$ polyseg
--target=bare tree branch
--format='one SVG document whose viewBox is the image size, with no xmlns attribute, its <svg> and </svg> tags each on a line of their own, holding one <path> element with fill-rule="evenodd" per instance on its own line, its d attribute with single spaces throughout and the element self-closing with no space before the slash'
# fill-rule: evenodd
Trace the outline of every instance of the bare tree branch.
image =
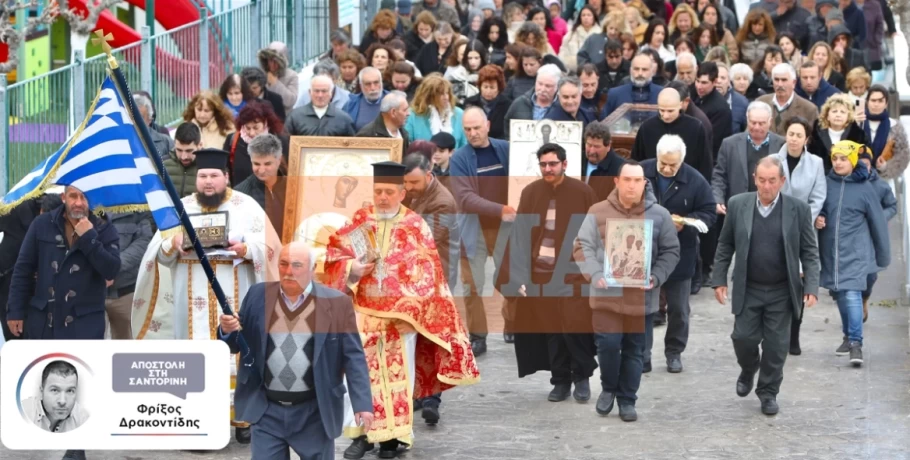
<svg viewBox="0 0 910 460">
<path fill-rule="evenodd" d="M 18 51 L 27 36 L 34 32 L 37 28 L 43 25 L 49 25 L 53 23 L 56 13 L 52 8 L 46 8 L 38 18 L 29 18 L 23 30 L 18 30 L 15 24 L 11 23 L 10 19 L 13 14 L 23 14 L 28 15 L 29 10 L 39 5 L 38 0 L 3 4 L 0 13 L 0 42 L 7 44 L 8 48 L 8 55 L 7 62 L 0 63 L 0 73 L 8 73 L 17 68 L 19 63 Z"/>
<path fill-rule="evenodd" d="M 60 17 L 61 17 L 69 23 L 72 32 L 79 35 L 90 35 L 95 29 L 99 17 L 102 12 L 118 4 L 122 0 L 91 0 L 86 2 L 86 7 L 89 15 L 85 16 L 73 8 L 67 9 L 60 9 L 56 0 L 52 0 L 51 4 L 56 10 Z"/>
</svg>

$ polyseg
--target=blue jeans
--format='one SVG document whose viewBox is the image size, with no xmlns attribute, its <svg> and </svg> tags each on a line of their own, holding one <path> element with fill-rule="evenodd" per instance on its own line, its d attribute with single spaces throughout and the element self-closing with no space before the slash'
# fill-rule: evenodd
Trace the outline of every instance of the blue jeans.
<svg viewBox="0 0 910 460">
<path fill-rule="evenodd" d="M 594 311 L 593 318 L 598 359 L 600 366 L 602 390 L 606 392 L 615 393 L 617 401 L 621 404 L 634 405 L 637 398 L 637 392 L 640 386 L 646 342 L 646 330 L 652 325 L 654 314 L 642 316 L 625 316 L 607 311 Z"/>
<path fill-rule="evenodd" d="M 835 291 L 834 293 L 842 321 L 842 327 L 844 336 L 848 337 L 849 341 L 862 343 L 863 316 L 862 291 L 857 290 Z"/>
</svg>

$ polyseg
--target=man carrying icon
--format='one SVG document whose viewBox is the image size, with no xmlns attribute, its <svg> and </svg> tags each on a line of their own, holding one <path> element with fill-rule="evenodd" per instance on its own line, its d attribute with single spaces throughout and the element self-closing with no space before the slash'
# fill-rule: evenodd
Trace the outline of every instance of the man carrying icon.
<svg viewBox="0 0 910 460">
<path fill-rule="evenodd" d="M 373 204 L 356 212 L 350 223 L 330 237 L 326 255 L 325 272 L 329 285 L 352 293 L 368 368 L 375 420 L 370 427 L 355 426 L 350 416 L 344 434 L 355 440 L 345 452 L 345 458 L 361 458 L 376 442 L 380 443 L 379 458 L 396 458 L 399 444 L 413 446 L 413 399 L 431 396 L 458 385 L 466 385 L 479 382 L 479 374 L 467 334 L 448 286 L 430 228 L 420 215 L 401 205 L 406 193 L 404 183 L 405 165 L 393 162 L 374 163 Z"/>
<path fill-rule="evenodd" d="M 196 152 L 197 167 L 196 193 L 181 199 L 188 215 L 211 214 L 213 224 L 219 219 L 226 219 L 226 228 L 200 226 L 196 230 L 201 241 L 228 252 L 207 257 L 231 307 L 237 311 L 251 285 L 271 279 L 277 279 L 274 271 L 280 242 L 263 209 L 249 196 L 229 188 L 227 171 L 228 153 L 218 149 L 206 149 Z M 203 268 L 182 232 L 166 235 L 158 231 L 150 243 L 140 266 L 133 303 L 132 330 L 136 339 L 216 340 L 220 307 Z M 232 425 L 237 427 L 235 435 L 239 443 L 250 443 L 249 425 L 232 419 Z M 222 236 L 225 240 L 218 244 L 213 240 L 203 238 L 203 233 Z M 231 389 L 236 385 L 235 375 L 236 369 L 232 367 Z M 163 273 L 159 272 L 159 264 L 168 269 Z M 231 357 L 232 363 L 238 358 Z"/>
</svg>

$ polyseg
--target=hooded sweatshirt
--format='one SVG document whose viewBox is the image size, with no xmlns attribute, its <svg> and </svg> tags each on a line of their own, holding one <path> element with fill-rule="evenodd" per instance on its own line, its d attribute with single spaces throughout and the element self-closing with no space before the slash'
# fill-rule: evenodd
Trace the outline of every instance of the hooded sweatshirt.
<svg viewBox="0 0 910 460">
<path fill-rule="evenodd" d="M 865 59 L 861 51 L 856 49 L 854 44 L 853 35 L 850 30 L 844 24 L 838 24 L 830 29 L 828 35 L 828 44 L 834 47 L 835 40 L 840 36 L 845 36 L 847 40 L 847 45 L 844 50 L 844 54 L 843 58 L 845 66 L 843 74 L 846 75 L 849 71 L 855 67 L 866 67 Z"/>
<path fill-rule="evenodd" d="M 821 263 L 820 286 L 836 291 L 856 290 L 862 291 L 867 288 L 867 274 L 878 272 L 878 267 L 886 268 L 891 262 L 889 233 L 880 198 L 867 173 L 857 170 L 849 176 L 839 176 L 832 169 L 827 176 L 827 196 L 820 215 L 825 217 L 825 228 L 819 231 L 819 252 Z"/>
<path fill-rule="evenodd" d="M 281 42 L 271 42 L 268 48 L 261 50 L 258 55 L 260 66 L 264 71 L 269 72 L 269 61 L 274 60 L 279 63 L 279 67 L 276 73 L 277 80 L 271 84 L 267 84 L 267 89 L 279 95 L 281 99 L 286 113 L 289 113 L 293 109 L 298 97 L 299 81 L 297 73 L 288 67 L 289 57 L 287 45 Z"/>
<path fill-rule="evenodd" d="M 670 213 L 656 202 L 655 196 L 646 188 L 643 198 L 637 205 L 629 209 L 623 208 L 618 197 L 619 190 L 615 189 L 607 198 L 591 207 L 579 231 L 573 254 L 575 260 L 585 278 L 592 283 L 590 287 L 590 307 L 595 310 L 606 310 L 628 316 L 641 316 L 655 313 L 658 309 L 660 287 L 664 284 L 674 270 L 680 258 L 680 245 Z M 650 243 L 650 274 L 654 282 L 651 289 L 643 290 L 638 287 L 598 289 L 593 285 L 604 277 L 605 263 L 605 239 L 608 221 L 615 222 L 618 218 L 651 223 Z M 609 250 L 615 260 L 611 263 L 642 263 L 638 255 L 646 255 L 647 251 L 634 251 L 637 241 L 633 243 L 632 248 L 625 246 L 626 234 L 620 237 L 623 243 Z M 621 256 L 628 251 L 633 255 L 627 258 Z M 631 233 L 638 241 L 641 235 Z"/>
<path fill-rule="evenodd" d="M 815 14 L 807 19 L 807 26 L 808 32 L 806 42 L 801 44 L 801 50 L 809 50 L 817 41 L 824 41 L 827 39 L 828 31 L 826 24 L 826 18 L 821 13 L 821 8 L 826 5 L 831 6 L 832 11 L 838 9 L 838 3 L 834 0 L 817 0 L 815 7 Z"/>
<path fill-rule="evenodd" d="M 856 37 L 857 43 L 854 47 L 861 48 L 866 38 L 866 26 L 865 19 L 863 15 L 863 10 L 856 6 L 856 4 L 851 1 L 850 5 L 843 9 L 842 10 L 846 26 L 852 33 L 853 37 Z"/>
</svg>

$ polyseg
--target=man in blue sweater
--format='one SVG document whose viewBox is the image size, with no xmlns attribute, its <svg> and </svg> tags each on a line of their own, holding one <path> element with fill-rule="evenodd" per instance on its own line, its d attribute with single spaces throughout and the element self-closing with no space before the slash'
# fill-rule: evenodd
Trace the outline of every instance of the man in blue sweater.
<svg viewBox="0 0 910 460">
<path fill-rule="evenodd" d="M 354 131 L 358 132 L 365 126 L 373 122 L 380 115 L 380 107 L 382 98 L 387 94 L 382 85 L 382 75 L 380 71 L 373 67 L 366 67 L 361 70 L 358 77 L 362 93 L 351 96 L 343 111 L 349 115 L 354 122 Z"/>
<path fill-rule="evenodd" d="M 600 120 L 606 119 L 614 111 L 625 103 L 656 104 L 658 95 L 663 87 L 652 83 L 651 59 L 647 54 L 641 53 L 632 58 L 630 69 L 630 83 L 615 87 L 609 90 L 607 94 L 607 101 L 601 113 Z"/>
<path fill-rule="evenodd" d="M 796 89 L 797 94 L 815 104 L 819 111 L 829 97 L 841 93 L 837 88 L 827 82 L 821 75 L 821 70 L 816 62 L 812 60 L 806 60 L 801 66 L 799 77 L 799 82 Z"/>
<path fill-rule="evenodd" d="M 499 232 L 509 232 L 509 224 L 516 218 L 516 210 L 508 205 L 509 142 L 489 137 L 490 124 L 482 108 L 472 107 L 464 112 L 462 125 L 469 144 L 456 150 L 450 161 L 450 184 L 459 209 L 458 225 L 463 244 L 462 257 L 462 280 L 467 291 L 465 295 L 465 306 L 471 342 L 475 357 L 486 352 L 487 325 L 483 301 L 480 296 L 484 290 L 486 261 L 488 256 L 493 256 L 495 266 L 499 266 L 505 249 L 495 247 Z M 507 323 L 505 331 L 510 331 Z"/>
</svg>

